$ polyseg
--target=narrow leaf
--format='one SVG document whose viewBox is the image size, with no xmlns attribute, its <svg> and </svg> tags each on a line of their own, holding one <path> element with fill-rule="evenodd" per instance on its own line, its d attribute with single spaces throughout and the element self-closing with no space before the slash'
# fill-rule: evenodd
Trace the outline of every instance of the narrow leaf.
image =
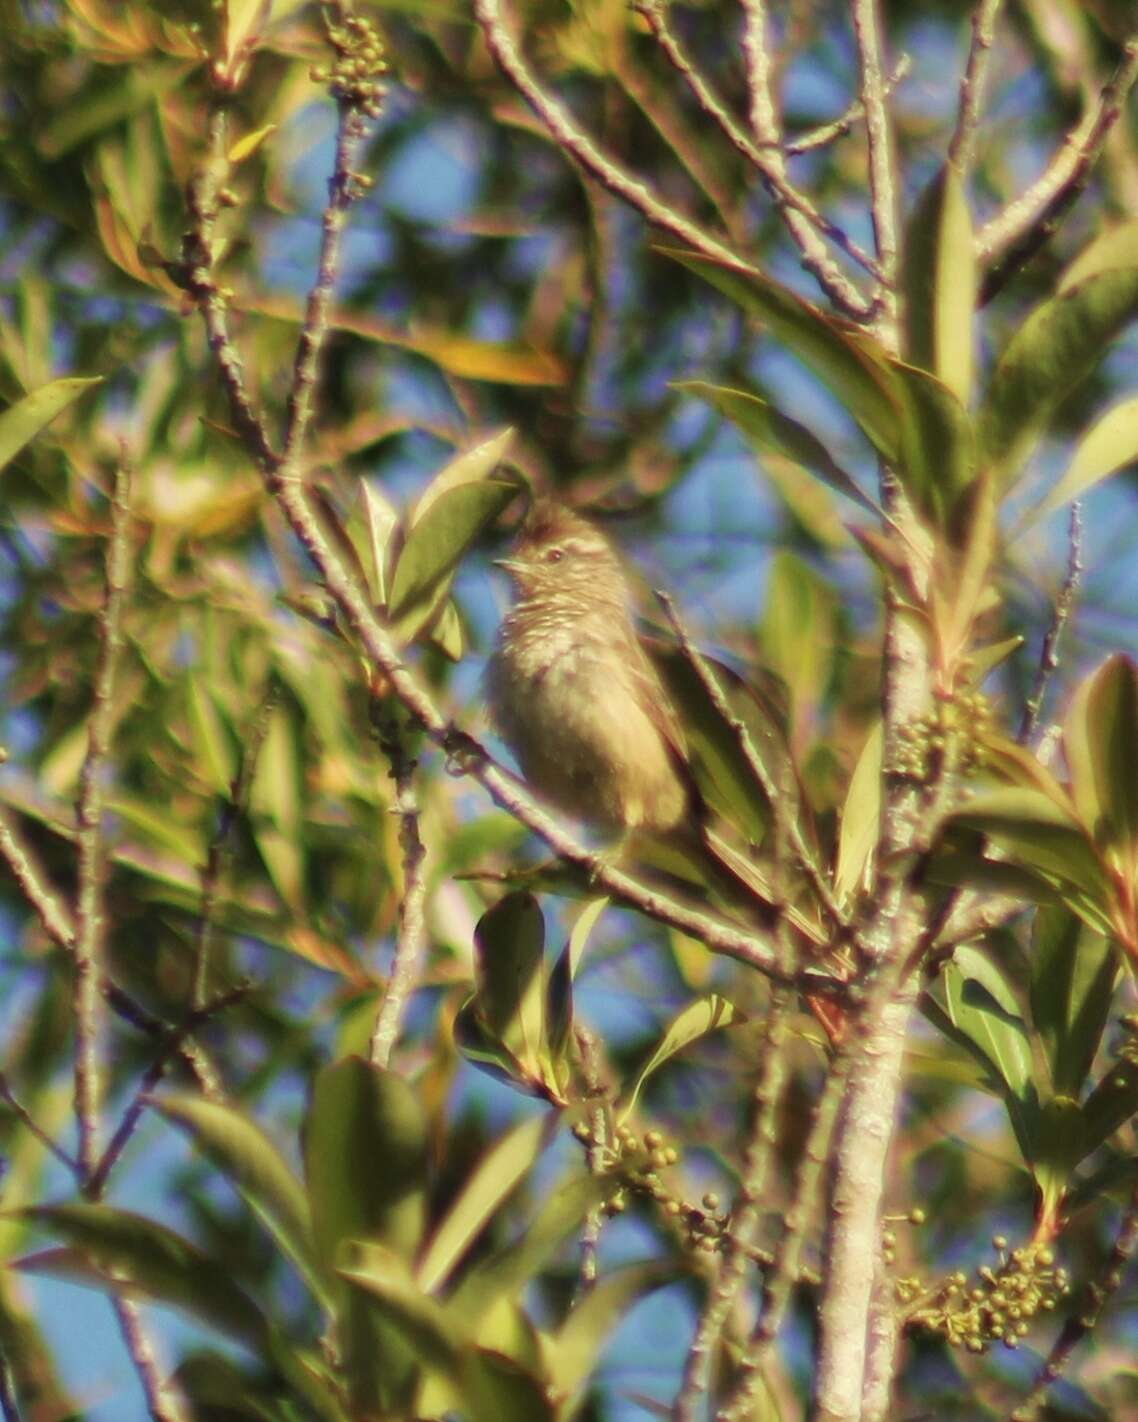
<svg viewBox="0 0 1138 1422">
<path fill-rule="evenodd" d="M 520 1123 L 488 1151 L 478 1163 L 434 1232 L 416 1269 L 416 1278 L 420 1288 L 428 1294 L 443 1284 L 465 1251 L 533 1166 L 548 1140 L 551 1125 L 544 1112 Z"/>
<path fill-rule="evenodd" d="M 139 1215 L 103 1205 L 73 1204 L 23 1209 L 14 1213 L 66 1242 L 69 1247 L 19 1261 L 18 1267 L 34 1272 L 46 1272 L 96 1286 L 126 1288 L 185 1311 L 257 1349 L 267 1342 L 269 1325 L 251 1298 L 234 1282 L 230 1270 L 169 1229 Z"/>
<path fill-rule="evenodd" d="M 325 1295 L 323 1263 L 316 1253 L 308 1204 L 302 1185 L 271 1140 L 256 1122 L 235 1107 L 193 1096 L 175 1094 L 152 1100 L 153 1109 L 194 1138 L 206 1158 L 235 1185 L 239 1193 L 303 1274 L 318 1295 Z"/>
<path fill-rule="evenodd" d="M 1112 340 L 1138 315 L 1138 268 L 1102 270 L 1039 305 L 1016 332 L 996 367 L 980 419 L 981 456 L 1005 488 L 1011 484 L 1026 462 L 1060 402 L 1096 367 Z"/>
<path fill-rule="evenodd" d="M 618 1123 L 626 1121 L 634 1109 L 641 1090 L 650 1075 L 666 1062 L 693 1042 L 713 1031 L 747 1021 L 746 1017 L 731 1002 L 717 994 L 712 994 L 685 1007 L 669 1024 L 660 1040 L 638 1072 L 630 1089 L 624 1093 L 614 1112 Z"/>
<path fill-rule="evenodd" d="M 1118 953 L 1106 937 L 1090 930 L 1066 909 L 1041 909 L 1035 914 L 1032 936 L 1030 996 L 1033 1021 L 1049 1064 L 1055 1093 L 1077 1098 L 1081 1095 L 1108 1020 L 1119 969 Z"/>
<path fill-rule="evenodd" d="M 64 409 L 89 388 L 100 383 L 103 377 L 83 378 L 64 378 L 50 383 L 27 395 L 0 413 L 0 470 Z"/>
<path fill-rule="evenodd" d="M 1121 402 L 1105 413 L 1080 440 L 1069 464 L 1058 482 L 1032 513 L 1031 518 L 1040 518 L 1069 502 L 1082 496 L 1097 484 L 1138 459 L 1138 397 Z"/>
<path fill-rule="evenodd" d="M 698 380 L 675 382 L 673 388 L 691 393 L 707 401 L 741 429 L 752 443 L 762 450 L 784 456 L 806 469 L 826 484 L 848 497 L 877 518 L 884 517 L 879 507 L 860 488 L 852 477 L 839 466 L 819 439 L 806 427 L 784 414 L 758 395 L 743 390 L 721 387 Z"/>
<path fill-rule="evenodd" d="M 426 1164 L 426 1129 L 419 1097 L 404 1078 L 351 1055 L 325 1067 L 317 1075 L 303 1133 L 305 1166 L 316 1245 L 321 1257 L 333 1265 L 339 1245 L 346 1239 L 374 1239 L 408 1255 L 418 1246 L 423 1223 Z"/>
<path fill-rule="evenodd" d="M 962 176 L 952 163 L 945 163 L 919 198 L 905 237 L 902 280 L 907 356 L 912 363 L 936 375 L 965 407 L 970 403 L 973 353 L 972 326 L 977 283 L 972 224 Z"/>
</svg>

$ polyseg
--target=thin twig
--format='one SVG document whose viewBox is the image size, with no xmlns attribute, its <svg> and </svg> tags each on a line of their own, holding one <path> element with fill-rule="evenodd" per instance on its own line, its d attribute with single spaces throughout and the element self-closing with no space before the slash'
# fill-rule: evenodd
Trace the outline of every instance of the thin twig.
<svg viewBox="0 0 1138 1422">
<path fill-rule="evenodd" d="M 1068 560 L 1066 575 L 1056 599 L 1051 620 L 1044 639 L 1033 689 L 1025 704 L 1017 739 L 1023 745 L 1028 744 L 1035 733 L 1050 680 L 1059 666 L 1059 648 L 1062 637 L 1071 616 L 1083 573 L 1081 501 L 1077 500 L 1071 505 L 1069 528 Z"/>
<path fill-rule="evenodd" d="M 783 1231 L 776 1248 L 774 1263 L 764 1279 L 762 1309 L 745 1348 L 735 1386 L 717 1415 L 724 1422 L 741 1422 L 753 1414 L 755 1396 L 762 1376 L 764 1360 L 780 1334 L 794 1287 L 799 1277 L 807 1230 L 818 1215 L 828 1159 L 854 1057 L 853 1041 L 857 1034 L 839 1048 L 831 1066 L 808 1134 L 795 1183 L 792 1203 L 784 1218 Z"/>
<path fill-rule="evenodd" d="M 948 154 L 949 159 L 963 174 L 971 167 L 975 148 L 985 81 L 990 60 L 996 21 L 1002 0 L 979 0 L 972 18 L 972 37 L 966 66 L 961 83 L 956 126 L 950 144 Z"/>
<path fill-rule="evenodd" d="M 505 18 L 501 0 L 475 0 L 475 13 L 496 62 L 540 118 L 559 146 L 584 166 L 602 185 L 640 212 L 651 223 L 668 232 L 701 253 L 745 273 L 754 270 L 736 251 L 711 236 L 700 226 L 663 202 L 647 185 L 601 151 L 578 124 L 564 104 L 541 87 L 525 61 Z"/>
<path fill-rule="evenodd" d="M 781 129 L 771 87 L 771 65 L 767 42 L 767 17 L 765 0 L 742 0 L 744 19 L 743 49 L 750 100 L 750 120 L 761 168 L 788 232 L 800 251 L 803 268 L 811 273 L 838 307 L 857 320 L 867 321 L 876 310 L 874 302 L 866 300 L 841 273 L 831 260 L 812 222 L 799 207 L 791 204 L 788 194 L 794 191 L 787 175 L 786 161 L 781 148 Z"/>
<path fill-rule="evenodd" d="M 152 1422 L 183 1422 L 184 1414 L 181 1406 L 163 1380 L 153 1345 L 143 1324 L 137 1304 L 119 1293 L 111 1293 L 111 1300 L 127 1350 L 142 1388 Z"/>
<path fill-rule="evenodd" d="M 682 1383 L 673 1408 L 673 1422 L 696 1422 L 700 1402 L 708 1395 L 715 1349 L 742 1290 L 750 1257 L 749 1249 L 777 1151 L 776 1117 L 785 1067 L 784 1043 L 787 1021 L 793 1000 L 789 994 L 775 989 L 766 1025 L 753 1095 L 754 1121 L 744 1155 L 743 1177 L 739 1194 L 735 1201 L 721 1261 L 711 1281 L 685 1363 Z"/>
<path fill-rule="evenodd" d="M 124 456 L 115 470 L 111 530 L 107 551 L 105 604 L 99 620 L 99 642 L 94 679 L 94 704 L 90 721 L 88 749 L 80 774 L 77 808 L 78 887 L 75 916 L 74 951 L 74 1004 L 76 1041 L 74 1075 L 74 1107 L 79 1133 L 78 1158 L 82 1179 L 87 1180 L 96 1167 L 100 1081 L 99 1057 L 102 1022 L 100 983 L 102 978 L 102 781 L 109 754 L 114 717 L 113 695 L 116 666 L 122 643 L 121 614 L 129 565 L 128 555 L 130 470 Z"/>
<path fill-rule="evenodd" d="M 1098 102 L 1068 134 L 1040 178 L 979 230 L 975 240 L 977 260 L 989 268 L 980 296 L 981 303 L 991 300 L 1008 280 L 1045 245 L 1085 189 L 1112 129 L 1123 111 L 1128 94 L 1138 78 L 1138 34 L 1133 34 L 1124 43 L 1119 64 L 1102 90 Z"/>
<path fill-rule="evenodd" d="M 664 590 L 657 590 L 656 595 L 663 607 L 685 658 L 695 673 L 715 710 L 728 727 L 748 767 L 771 807 L 794 857 L 795 867 L 803 873 L 824 910 L 840 930 L 848 929 L 849 919 L 834 896 L 833 891 L 804 836 L 799 817 L 758 753 L 745 724 L 732 708 L 714 671 L 694 645 L 676 609 L 673 599 Z"/>
<path fill-rule="evenodd" d="M 783 151 L 789 158 L 813 151 L 849 134 L 856 125 L 864 119 L 864 106 L 858 98 L 837 118 L 819 126 L 783 144 Z M 902 54 L 898 59 L 885 85 L 886 97 L 891 97 L 898 85 L 909 75 L 912 65 L 910 56 Z"/>
<path fill-rule="evenodd" d="M 15 1095 L 5 1075 L 0 1072 L 0 1098 L 7 1104 L 14 1114 L 40 1143 L 61 1163 L 71 1172 L 77 1174 L 79 1170 L 78 1160 L 59 1145 L 36 1121 Z"/>
<path fill-rule="evenodd" d="M 865 110 L 868 146 L 871 207 L 877 254 L 884 278 L 878 290 L 880 307 L 875 327 L 886 348 L 896 353 L 899 339 L 897 321 L 898 224 L 895 167 L 891 122 L 887 107 L 877 0 L 853 0 L 852 13 L 859 58 L 862 102 Z"/>
<path fill-rule="evenodd" d="M 612 1151 L 610 1136 L 610 1103 L 606 1102 L 600 1059 L 600 1048 L 594 1033 L 578 1022 L 574 1028 L 582 1085 L 585 1097 L 595 1102 L 589 1118 L 590 1130 L 587 1151 L 587 1166 L 593 1176 L 605 1174 Z M 596 1205 L 587 1215 L 581 1232 L 580 1257 L 574 1299 L 574 1305 L 584 1298 L 596 1283 L 598 1276 L 598 1250 L 604 1219 L 603 1205 Z"/>
<path fill-rule="evenodd" d="M 119 1017 L 159 1044 L 178 1029 L 164 1022 L 113 983 L 104 980 L 102 992 L 109 1006 Z M 220 1100 L 224 1095 L 219 1075 L 204 1048 L 190 1037 L 178 1041 L 177 1052 L 207 1099 Z"/>
<path fill-rule="evenodd" d="M 340 99 L 333 175 L 329 182 L 329 201 L 323 213 L 322 236 L 316 280 L 309 294 L 305 319 L 299 337 L 288 404 L 280 476 L 290 472 L 303 446 L 310 422 L 320 353 L 326 335 L 333 292 L 339 269 L 342 238 L 351 204 L 358 195 L 358 180 L 353 168 L 368 129 L 363 114 L 347 100 Z"/>
<path fill-rule="evenodd" d="M 1065 1370 L 1075 1349 L 1096 1327 L 1109 1300 L 1121 1285 L 1126 1268 L 1138 1247 L 1138 1182 L 1136 1180 L 1099 1282 L 1088 1283 L 1086 1305 L 1075 1315 L 1067 1319 L 1028 1395 L 1011 1413 L 1009 1422 L 1032 1422 L 1045 1400 L 1047 1392 Z"/>
<path fill-rule="evenodd" d="M 247 808 L 258 757 L 268 731 L 272 712 L 277 700 L 278 688 L 273 683 L 263 696 L 248 734 L 243 743 L 238 768 L 209 846 L 202 878 L 201 906 L 194 960 L 194 972 L 191 1005 L 199 1009 L 207 1000 L 210 952 L 218 892 L 228 859 L 232 852 L 232 833 L 238 818 Z"/>
<path fill-rule="evenodd" d="M 624 45 L 615 48 L 612 63 L 614 76 L 659 134 L 670 152 L 714 206 L 731 241 L 740 247 L 746 240 L 746 230 L 739 202 L 734 197 L 728 184 L 715 170 L 702 150 L 699 139 L 691 133 L 684 111 L 654 75 L 647 72 Z"/>
<path fill-rule="evenodd" d="M 37 864 L 29 847 L 23 843 L 17 831 L 0 807 L 0 855 L 9 866 L 27 902 L 36 914 L 51 940 L 68 955 L 74 952 L 75 931 L 67 910 L 48 885 L 42 867 Z M 99 988 L 111 1010 L 150 1037 L 160 1037 L 168 1030 L 163 1023 L 127 993 L 105 976 Z M 220 1086 L 216 1073 L 204 1053 L 192 1042 L 182 1043 L 180 1054 L 206 1094 L 220 1095 Z"/>
<path fill-rule="evenodd" d="M 25 900 L 36 914 L 49 938 L 70 954 L 74 952 L 74 927 L 69 914 L 62 901 L 49 886 L 45 872 L 35 859 L 30 848 L 22 842 L 16 829 L 9 820 L 5 809 L 0 806 L 0 855 L 8 865 Z"/>
<path fill-rule="evenodd" d="M 417 763 L 411 754 L 407 742 L 407 728 L 400 725 L 394 710 L 384 710 L 379 723 L 380 744 L 389 761 L 391 777 L 396 789 L 394 812 L 398 817 L 403 879 L 398 931 L 392 968 L 371 1037 L 369 1053 L 371 1062 L 378 1067 L 387 1067 L 396 1041 L 409 997 L 416 984 L 426 935 L 425 908 L 427 890 L 426 851 L 420 833 L 420 809 L 415 782 Z"/>
<path fill-rule="evenodd" d="M 688 86 L 699 105 L 716 123 L 737 151 L 757 169 L 781 206 L 794 209 L 879 280 L 881 273 L 876 261 L 837 224 L 832 222 L 789 181 L 783 152 L 767 143 L 760 147 L 754 142 L 714 92 L 669 24 L 665 0 L 637 0 L 636 8 L 644 16 L 666 57 Z M 837 275 L 842 282 L 840 293 L 843 306 L 847 303 L 852 289 L 835 268 L 829 268 L 827 280 Z M 868 305 L 859 298 L 858 303 L 865 310 Z"/>
<path fill-rule="evenodd" d="M 85 1188 L 86 1197 L 97 1202 L 104 1194 L 111 1172 L 121 1157 L 154 1093 L 188 1037 L 209 1020 L 247 995 L 250 990 L 249 983 L 240 983 L 190 1012 L 181 1024 L 168 1030 L 154 1059 L 142 1077 L 114 1132 Z"/>
</svg>

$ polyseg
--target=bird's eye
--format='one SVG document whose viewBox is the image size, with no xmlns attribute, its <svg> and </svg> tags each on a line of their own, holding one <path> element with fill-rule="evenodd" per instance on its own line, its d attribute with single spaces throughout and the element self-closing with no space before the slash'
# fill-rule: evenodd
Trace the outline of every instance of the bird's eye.
<svg viewBox="0 0 1138 1422">
<path fill-rule="evenodd" d="M 559 547 L 552 547 L 545 552 L 544 561 L 548 563 L 553 564 L 560 562 L 564 556 L 564 550 Z"/>
</svg>

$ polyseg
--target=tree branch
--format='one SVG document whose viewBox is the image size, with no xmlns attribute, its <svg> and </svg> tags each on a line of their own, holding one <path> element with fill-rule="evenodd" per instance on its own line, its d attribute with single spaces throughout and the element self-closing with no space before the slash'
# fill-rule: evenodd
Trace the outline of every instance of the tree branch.
<svg viewBox="0 0 1138 1422">
<path fill-rule="evenodd" d="M 475 13 L 495 61 L 533 109 L 560 147 L 570 154 L 606 188 L 641 213 L 647 221 L 668 232 L 701 253 L 745 273 L 755 270 L 733 249 L 710 235 L 700 226 L 659 199 L 648 186 L 615 161 L 602 153 L 560 100 L 543 89 L 527 65 L 505 18 L 502 0 L 475 0 Z"/>
<path fill-rule="evenodd" d="M 956 126 L 949 147 L 948 158 L 962 174 L 972 166 L 984 88 L 994 37 L 995 24 L 1002 0 L 979 0 L 972 17 L 972 37 L 966 66 L 961 83 Z"/>
<path fill-rule="evenodd" d="M 277 700 L 277 687 L 271 684 L 262 699 L 248 734 L 242 745 L 238 768 L 209 846 L 202 878 L 202 898 L 194 960 L 194 975 L 190 1004 L 195 1010 L 203 1007 L 207 999 L 210 952 L 217 896 L 230 848 L 233 828 L 239 815 L 246 811 L 259 754 L 268 731 L 272 712 Z"/>
<path fill-rule="evenodd" d="M 135 1302 L 118 1293 L 112 1293 L 110 1297 L 126 1347 L 141 1385 L 152 1422 L 184 1422 L 184 1413 L 180 1404 L 164 1382 L 153 1345 L 142 1321 L 140 1310 Z"/>
<path fill-rule="evenodd" d="M 1026 191 L 980 229 L 975 238 L 977 260 L 989 267 L 980 296 L 981 305 L 992 299 L 1015 272 L 1023 267 L 1048 241 L 1086 187 L 1111 132 L 1138 77 L 1138 32 L 1126 39 L 1118 64 L 1095 105 L 1069 133 L 1041 176 Z"/>
<path fill-rule="evenodd" d="M 721 1261 L 709 1285 L 708 1292 L 685 1363 L 681 1386 L 673 1410 L 673 1422 L 698 1422 L 701 1401 L 709 1392 L 715 1350 L 741 1293 L 751 1259 L 750 1246 L 775 1160 L 777 1145 L 776 1116 L 786 1064 L 784 1045 L 792 998 L 784 992 L 775 989 L 760 1054 L 753 1098 L 755 1112 L 751 1135 L 746 1148 L 741 1186 L 732 1213 Z"/>
<path fill-rule="evenodd" d="M 878 257 L 883 279 L 879 288 L 880 310 L 875 327 L 887 349 L 895 353 L 898 349 L 898 312 L 896 287 L 898 268 L 898 221 L 892 129 L 887 107 L 877 0 L 852 0 L 852 13 L 859 58 L 861 81 L 861 99 L 865 110 L 869 157 L 871 208 Z"/>
<path fill-rule="evenodd" d="M 405 728 L 399 725 L 396 713 L 389 711 L 379 721 L 380 744 L 390 763 L 390 774 L 396 789 L 394 812 L 399 818 L 399 841 L 402 854 L 403 886 L 400 903 L 399 927 L 392 967 L 370 1041 L 369 1059 L 375 1066 L 386 1067 L 398 1036 L 407 1001 L 416 984 L 425 938 L 426 852 L 419 830 L 420 811 L 415 784 L 416 763 L 407 744 Z"/>
<path fill-rule="evenodd" d="M 855 125 L 864 119 L 864 107 L 859 97 L 835 119 L 784 143 L 783 151 L 789 158 L 813 151 L 849 134 Z M 891 97 L 894 91 L 908 75 L 912 67 L 910 57 L 903 53 L 898 59 L 885 85 L 886 98 Z"/>
<path fill-rule="evenodd" d="M 74 1109 L 79 1130 L 78 1160 L 82 1179 L 88 1181 L 96 1166 L 100 1081 L 99 1055 L 102 1021 L 100 983 L 102 979 L 102 905 L 101 901 L 103 776 L 109 753 L 114 717 L 113 695 L 116 665 L 121 649 L 121 612 L 129 566 L 128 553 L 130 472 L 124 457 L 120 459 L 114 478 L 111 531 L 107 549 L 105 606 L 99 620 L 99 642 L 94 679 L 94 704 L 90 721 L 88 749 L 80 774 L 77 808 L 78 885 L 73 946 L 75 979 L 74 998 L 76 1044 L 74 1074 Z"/>
<path fill-rule="evenodd" d="M 789 213 L 797 212 L 878 279 L 881 272 L 874 259 L 849 237 L 843 228 L 827 219 L 790 181 L 782 148 L 768 139 L 757 145 L 715 94 L 668 23 L 664 0 L 638 0 L 637 9 L 646 19 L 669 62 L 686 83 L 699 104 L 716 123 L 734 147 L 760 173 L 804 259 L 802 264 L 815 275 L 826 294 L 842 309 L 864 318 L 870 305 L 827 257 L 823 246 L 804 238 L 799 224 L 790 220 Z M 821 263 L 821 271 L 810 264 Z"/>
</svg>

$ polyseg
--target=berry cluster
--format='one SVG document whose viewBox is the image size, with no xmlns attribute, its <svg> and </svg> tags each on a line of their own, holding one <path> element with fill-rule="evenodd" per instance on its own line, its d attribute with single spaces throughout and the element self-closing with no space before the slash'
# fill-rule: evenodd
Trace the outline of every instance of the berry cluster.
<svg viewBox="0 0 1138 1422">
<path fill-rule="evenodd" d="M 682 1226 L 691 1244 L 698 1249 L 710 1253 L 720 1248 L 728 1226 L 728 1217 L 720 1208 L 720 1198 L 713 1192 L 707 1192 L 697 1206 L 675 1196 L 660 1176 L 660 1171 L 678 1163 L 680 1156 L 676 1147 L 668 1143 L 660 1131 L 652 1129 L 645 1132 L 642 1143 L 627 1124 L 616 1128 L 615 1139 L 610 1145 L 613 1172 L 620 1180 L 619 1186 L 605 1203 L 605 1212 L 611 1217 L 625 1212 L 629 1193 L 641 1195 L 655 1201 L 668 1221 Z M 591 1127 L 583 1121 L 574 1126 L 574 1134 L 585 1144 L 593 1144 Z"/>
<path fill-rule="evenodd" d="M 1071 1291 L 1067 1271 L 1056 1266 L 1054 1252 L 1046 1245 L 1030 1245 L 1008 1251 L 1006 1238 L 998 1235 L 992 1240 L 999 1257 L 997 1267 L 980 1266 L 971 1285 L 963 1272 L 953 1273 L 929 1294 L 924 1292 L 919 1278 L 898 1279 L 895 1290 L 900 1304 L 912 1306 L 907 1322 L 943 1336 L 951 1346 L 962 1346 L 972 1353 L 984 1353 L 994 1341 L 1014 1349 L 1028 1333 L 1031 1321 L 1041 1312 L 1049 1312 Z"/>
</svg>

